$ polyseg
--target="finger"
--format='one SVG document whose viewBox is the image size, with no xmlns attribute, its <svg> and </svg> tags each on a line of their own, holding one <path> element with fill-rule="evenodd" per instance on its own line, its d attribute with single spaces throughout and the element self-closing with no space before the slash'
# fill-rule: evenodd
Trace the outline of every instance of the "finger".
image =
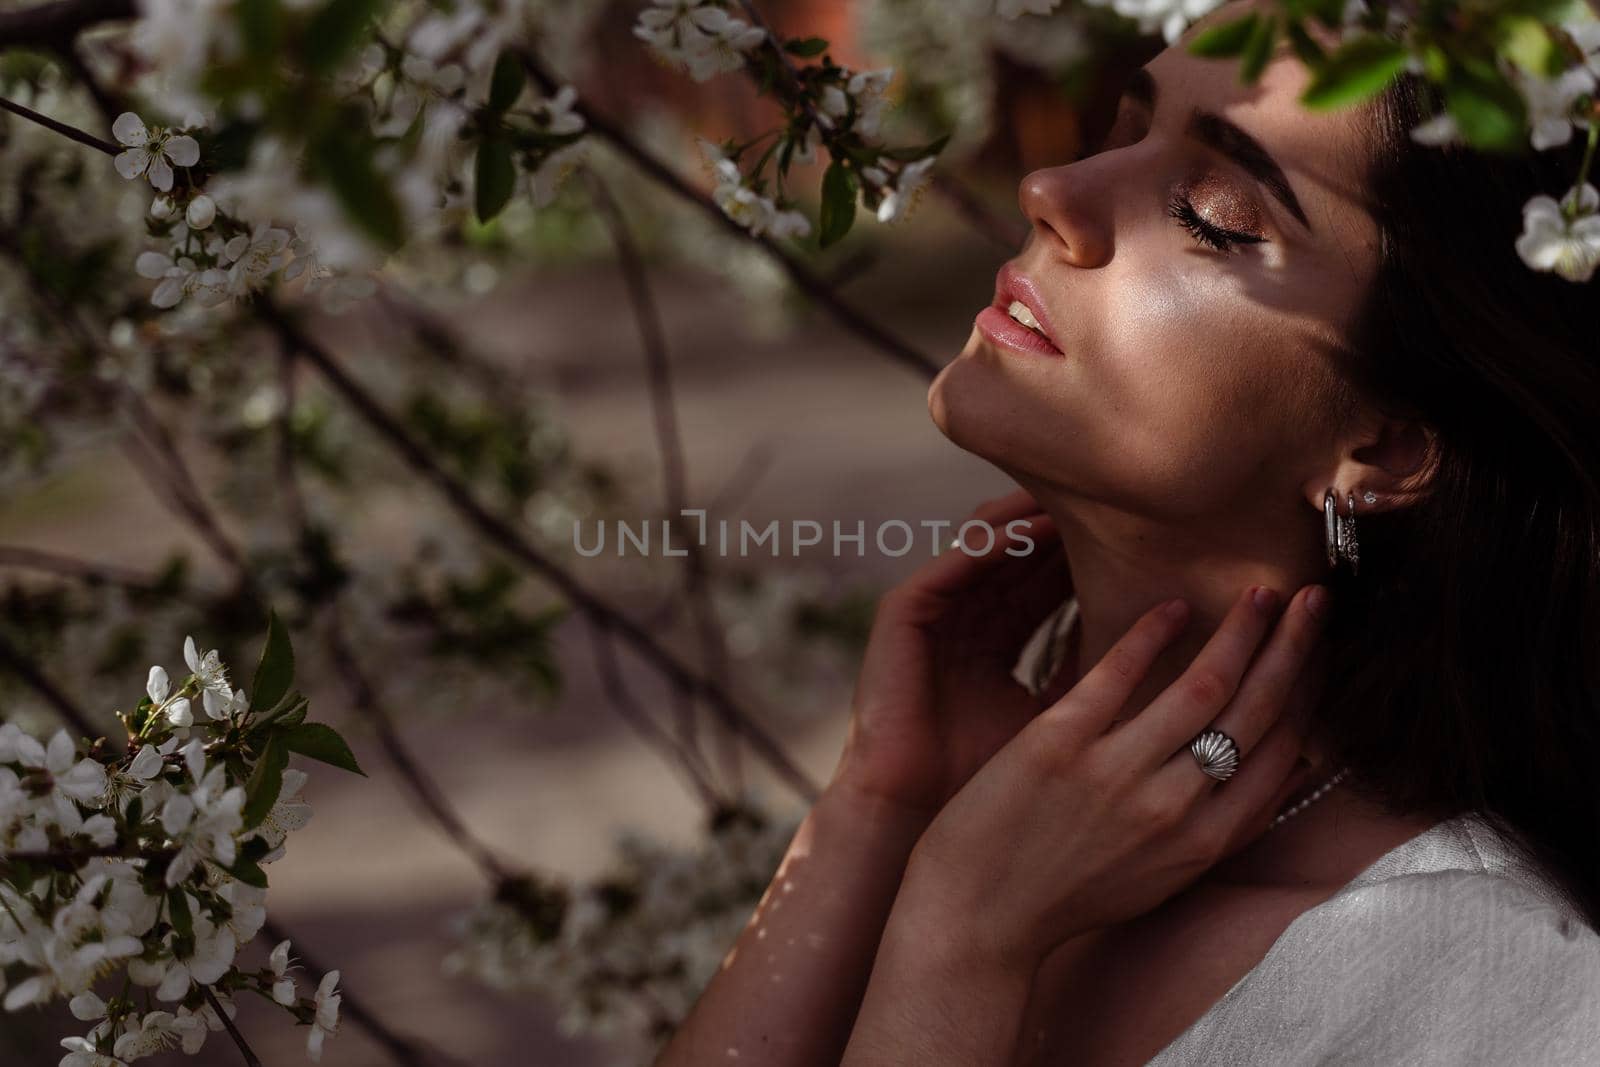
<svg viewBox="0 0 1600 1067">
<path fill-rule="evenodd" d="M 1320 636 L 1323 621 L 1310 608 L 1311 594 L 1320 586 L 1308 586 L 1297 593 L 1274 627 L 1270 639 L 1246 672 L 1233 699 L 1212 724 L 1214 728 L 1227 733 L 1244 752 L 1250 751 L 1280 717 L 1296 682 L 1300 678 Z"/>
<path fill-rule="evenodd" d="M 1040 714 L 1040 719 L 1065 718 L 1093 736 L 1104 732 L 1146 676 L 1154 661 L 1188 623 L 1188 604 L 1180 598 L 1159 604 L 1148 610 L 1060 700 Z"/>
<path fill-rule="evenodd" d="M 1268 631 L 1278 602 L 1277 593 L 1261 585 L 1245 588 L 1221 624 L 1191 663 L 1159 696 L 1120 727 L 1118 743 L 1126 758 L 1138 760 L 1150 770 L 1165 764 L 1175 751 L 1188 745 L 1195 736 L 1212 725 L 1233 698 L 1252 657 Z"/>
<path fill-rule="evenodd" d="M 1242 848 L 1269 829 L 1288 796 L 1306 782 L 1308 771 L 1298 761 L 1305 737 L 1295 722 L 1287 718 L 1278 720 L 1241 763 L 1238 771 L 1225 782 L 1217 782 L 1200 773 L 1191 754 L 1178 752 L 1160 773 L 1167 788 L 1180 789 L 1197 774 L 1212 784 L 1196 801 L 1179 832 L 1196 838 L 1210 848 L 1219 859 Z"/>
</svg>

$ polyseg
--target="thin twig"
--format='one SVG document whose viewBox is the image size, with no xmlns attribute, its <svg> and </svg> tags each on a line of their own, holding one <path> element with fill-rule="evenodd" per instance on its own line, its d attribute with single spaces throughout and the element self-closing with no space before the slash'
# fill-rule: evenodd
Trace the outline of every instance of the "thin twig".
<svg viewBox="0 0 1600 1067">
<path fill-rule="evenodd" d="M 58 53 L 74 75 L 84 86 L 109 129 L 114 123 L 117 116 L 128 109 L 120 94 L 100 83 L 75 41 L 58 47 Z"/>
<path fill-rule="evenodd" d="M 204 997 L 221 1021 L 222 1025 L 240 1051 L 248 1067 L 262 1067 L 260 1060 L 250 1047 L 242 1034 L 223 1008 L 210 985 L 202 985 Z"/>
<path fill-rule="evenodd" d="M 512 874 L 488 846 L 481 841 L 449 803 L 440 788 L 422 770 L 403 741 L 371 678 L 364 670 L 346 638 L 337 608 L 330 610 L 327 629 L 329 655 L 338 673 L 347 680 L 355 705 L 372 723 L 379 741 L 391 763 L 408 785 L 432 820 L 437 823 L 451 842 L 461 849 L 497 884 Z"/>
<path fill-rule="evenodd" d="M 84 738 L 97 738 L 106 736 L 94 727 L 86 714 L 18 649 L 0 631 L 0 664 L 10 669 L 53 708 Z"/>
<path fill-rule="evenodd" d="M 711 781 L 703 756 L 691 746 L 663 731 L 635 701 L 623 680 L 609 632 L 599 627 L 591 627 L 591 643 L 594 650 L 597 670 L 612 705 L 653 743 L 669 754 L 677 757 L 675 762 L 683 769 L 695 790 L 710 809 L 715 810 L 728 803 Z"/>
<path fill-rule="evenodd" d="M 693 530 L 684 512 L 688 503 L 686 464 L 677 418 L 665 332 L 641 254 L 619 204 L 599 175 L 587 167 L 584 172 L 594 203 L 613 240 L 644 353 L 659 454 L 661 458 L 664 502 L 669 522 L 683 534 L 685 556 L 684 591 L 700 647 L 702 669 L 709 680 L 725 685 L 728 675 L 727 651 L 709 593 L 710 570 L 699 534 Z M 697 749 L 695 703 L 680 689 L 675 705 L 684 746 Z M 733 736 L 724 733 L 721 756 L 736 791 L 742 791 L 742 777 Z"/>
<path fill-rule="evenodd" d="M 41 125 L 76 142 L 114 156 L 122 151 L 121 147 L 41 114 L 25 106 L 5 98 L 0 98 L 0 108 Z"/>
<path fill-rule="evenodd" d="M 13 567 L 73 579 L 88 584 L 103 584 L 141 591 L 152 590 L 158 586 L 155 578 L 127 568 L 85 560 L 59 553 L 29 547 L 0 545 L 0 567 Z"/>
<path fill-rule="evenodd" d="M 353 1020 L 397 1062 L 407 1067 L 425 1067 L 421 1048 L 427 1048 L 430 1058 L 453 1064 L 461 1061 L 418 1039 L 401 1037 L 380 1020 L 349 988 L 341 988 L 341 1014 Z M 319 983 L 329 969 L 307 955 L 301 943 L 278 921 L 270 917 L 265 920 L 262 928 L 273 943 L 289 940 L 294 946 L 294 953 L 301 967 Z"/>
<path fill-rule="evenodd" d="M 0 11 L 0 48 L 57 48 L 71 43 L 80 32 L 100 23 L 131 18 L 136 14 L 133 0 L 57 0 L 27 8 Z"/>
<path fill-rule="evenodd" d="M 813 803 L 821 791 L 768 734 L 728 696 L 723 688 L 687 667 L 637 623 L 602 600 L 520 534 L 510 522 L 487 509 L 464 483 L 453 476 L 369 393 L 347 373 L 337 361 L 266 297 L 257 297 L 257 308 L 263 320 L 294 350 L 300 354 L 371 428 L 377 432 L 411 469 L 437 488 L 456 512 L 493 544 L 553 585 L 575 607 L 593 621 L 615 631 L 674 685 L 705 699 L 712 710 L 745 740 L 803 798 Z"/>
<path fill-rule="evenodd" d="M 637 144 L 616 125 L 580 102 L 574 108 L 592 129 L 628 157 L 650 177 L 700 209 L 719 226 L 745 240 L 752 240 L 774 257 L 796 287 L 827 310 L 847 328 L 897 361 L 907 364 L 930 379 L 938 374 L 939 367 L 911 346 L 849 305 L 827 284 L 766 237 L 755 237 L 728 217 L 715 204 Z M 113 155 L 121 150 L 116 146 L 0 97 L 0 105 L 79 142 Z M 547 93 L 553 94 L 560 86 L 531 52 L 520 53 L 526 69 Z"/>
<path fill-rule="evenodd" d="M 171 433 L 141 396 L 130 388 L 122 391 L 122 397 L 133 416 L 134 425 L 141 435 L 137 440 L 150 451 L 149 461 L 141 470 L 155 486 L 155 479 L 165 478 L 169 506 L 187 520 L 215 556 L 232 571 L 241 586 L 249 586 L 253 581 L 245 555 L 225 533 L 201 492 Z"/>
<path fill-rule="evenodd" d="M 587 127 L 632 161 L 644 174 L 695 207 L 721 229 L 747 241 L 753 241 L 775 259 L 793 284 L 851 331 L 897 361 L 932 379 L 941 368 L 907 343 L 845 302 L 830 286 L 767 237 L 755 237 L 724 214 L 719 207 L 637 143 L 614 122 L 579 100 L 572 108 L 585 119 Z M 546 94 L 554 94 L 561 86 L 534 54 L 525 50 L 519 53 L 526 69 Z"/>
</svg>

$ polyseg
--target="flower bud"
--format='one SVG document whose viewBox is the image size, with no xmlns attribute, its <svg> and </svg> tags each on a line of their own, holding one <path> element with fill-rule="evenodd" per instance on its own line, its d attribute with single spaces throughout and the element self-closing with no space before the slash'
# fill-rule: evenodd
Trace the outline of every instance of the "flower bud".
<svg viewBox="0 0 1600 1067">
<path fill-rule="evenodd" d="M 207 195 L 201 194 L 193 199 L 188 205 L 186 216 L 189 227 L 196 230 L 205 229 L 214 221 L 216 212 L 214 201 Z"/>
<path fill-rule="evenodd" d="M 149 210 L 151 217 L 158 220 L 164 220 L 170 217 L 175 207 L 173 200 L 169 197 L 161 196 L 152 200 Z"/>
</svg>

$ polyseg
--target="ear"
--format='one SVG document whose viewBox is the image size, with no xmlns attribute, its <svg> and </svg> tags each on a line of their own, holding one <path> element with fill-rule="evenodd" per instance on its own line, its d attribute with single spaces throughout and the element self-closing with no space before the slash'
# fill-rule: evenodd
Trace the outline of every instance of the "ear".
<svg viewBox="0 0 1600 1067">
<path fill-rule="evenodd" d="M 1440 456 L 1437 432 L 1422 422 L 1408 418 L 1376 416 L 1347 441 L 1334 466 L 1324 469 L 1318 481 L 1305 487 L 1307 497 L 1320 512 L 1326 488 L 1334 487 L 1341 515 L 1346 511 L 1348 495 L 1354 494 L 1358 514 L 1410 508 L 1427 495 L 1439 466 Z"/>
</svg>

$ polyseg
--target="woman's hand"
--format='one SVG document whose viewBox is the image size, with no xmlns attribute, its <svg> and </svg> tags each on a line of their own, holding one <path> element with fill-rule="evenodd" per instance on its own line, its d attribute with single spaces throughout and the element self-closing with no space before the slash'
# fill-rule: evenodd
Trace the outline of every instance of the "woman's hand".
<svg viewBox="0 0 1600 1067">
<path fill-rule="evenodd" d="M 1276 594 L 1269 589 L 1263 606 L 1248 588 L 1189 667 L 1149 705 L 1116 722 L 1157 656 L 1187 624 L 1187 606 L 1180 600 L 1153 608 L 1060 700 L 1037 716 L 945 806 L 918 841 L 890 927 L 908 921 L 930 935 L 976 939 L 962 950 L 1011 973 L 1031 974 L 1050 951 L 1077 934 L 1148 912 L 1265 829 L 1289 790 L 1302 736 L 1298 719 L 1280 714 L 1319 634 L 1320 622 L 1309 608 L 1314 585 L 1299 592 L 1274 629 Z M 1224 783 L 1205 775 L 1187 747 L 1207 727 L 1222 730 L 1240 746 L 1240 768 Z M 1252 663 L 1252 656 L 1270 629 L 1272 637 Z"/>
<path fill-rule="evenodd" d="M 965 540 L 966 548 L 947 548 L 880 599 L 855 691 L 851 726 L 830 790 L 844 789 L 931 820 L 950 797 L 1046 706 L 1010 677 L 1023 645 L 1049 612 L 1063 604 L 1072 588 L 1057 528 L 1026 491 L 1019 490 L 981 505 L 971 516 L 994 528 L 992 548 L 982 556 L 973 556 L 987 541 L 975 527 Z M 1008 555 L 1022 549 L 1021 537 L 1034 541 L 1027 555 Z M 1008 535 L 1007 525 L 1025 519 L 1013 528 L 1017 537 Z"/>
</svg>

